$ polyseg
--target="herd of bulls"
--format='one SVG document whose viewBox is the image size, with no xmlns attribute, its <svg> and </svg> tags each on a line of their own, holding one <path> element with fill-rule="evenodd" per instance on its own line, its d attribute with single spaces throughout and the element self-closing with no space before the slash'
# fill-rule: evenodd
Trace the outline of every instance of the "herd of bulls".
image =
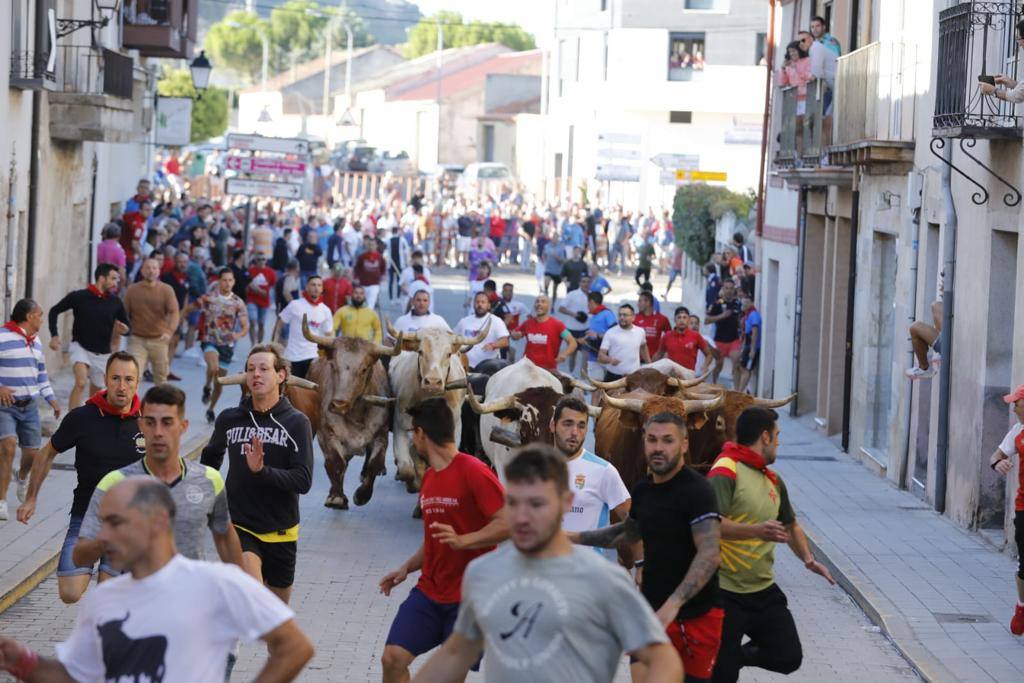
<svg viewBox="0 0 1024 683">
<path fill-rule="evenodd" d="M 349 461 L 356 455 L 366 456 L 354 502 L 361 506 L 371 499 L 375 478 L 384 473 L 389 433 L 394 435 L 394 456 L 398 476 L 411 492 L 418 492 L 426 463 L 410 444 L 408 408 L 426 398 L 443 396 L 453 412 L 460 449 L 490 462 L 501 479 L 513 448 L 536 441 L 553 443 L 550 425 L 556 402 L 571 392 L 601 392 L 589 411 L 595 419 L 595 452 L 616 466 L 628 490 L 646 473 L 642 442 L 642 424 L 648 416 L 667 411 L 685 416 L 689 427 L 688 464 L 706 471 L 726 441 L 734 438 L 736 418 L 748 406 L 782 407 L 796 396 L 771 401 L 706 383 L 689 370 L 669 360 L 656 361 L 614 382 L 591 381 L 584 370 L 583 381 L 538 367 L 526 357 L 514 363 L 500 360 L 486 361 L 472 373 L 466 372 L 464 352 L 487 337 L 488 324 L 473 339 L 433 327 L 406 334 L 387 327 L 396 344 L 387 346 L 348 337 L 332 338 L 313 334 L 304 319 L 302 333 L 322 351 L 310 367 L 307 383 L 289 382 L 286 391 L 290 402 L 308 417 L 325 457 L 325 468 L 331 483 L 325 506 L 341 509 L 349 507 L 342 485 Z M 244 384 L 244 374 L 220 378 L 222 384 Z"/>
</svg>

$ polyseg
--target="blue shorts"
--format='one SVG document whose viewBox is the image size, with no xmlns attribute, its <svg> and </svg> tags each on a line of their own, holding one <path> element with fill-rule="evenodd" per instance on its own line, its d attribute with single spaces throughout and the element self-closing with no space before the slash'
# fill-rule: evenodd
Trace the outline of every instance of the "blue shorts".
<svg viewBox="0 0 1024 683">
<path fill-rule="evenodd" d="M 0 439 L 17 436 L 18 445 L 23 448 L 39 448 L 41 444 L 41 423 L 37 402 L 33 401 L 25 407 L 10 406 L 6 407 L 0 407 Z"/>
<path fill-rule="evenodd" d="M 409 595 L 399 608 L 386 639 L 386 645 L 395 645 L 401 647 L 416 656 L 423 654 L 442 644 L 452 632 L 459 609 L 459 603 L 439 603 L 432 600 L 417 588 L 413 588 Z M 472 667 L 473 671 L 479 671 L 480 659 Z"/>
<path fill-rule="evenodd" d="M 217 353 L 220 366 L 226 366 L 230 364 L 233 358 L 234 351 L 234 347 L 230 345 L 219 345 L 208 342 L 203 342 L 201 345 L 201 349 L 204 354 L 212 351 Z"/>
<path fill-rule="evenodd" d="M 268 308 L 263 308 L 253 303 L 247 303 L 247 311 L 250 324 L 256 324 L 263 325 L 267 314 Z"/>
<path fill-rule="evenodd" d="M 77 567 L 72 559 L 73 549 L 78 538 L 83 516 L 71 516 L 66 536 L 60 554 L 58 567 L 56 573 L 58 577 L 82 575 L 90 575 L 94 572 L 92 567 Z M 110 566 L 105 556 L 100 559 L 99 567 L 101 572 L 111 576 L 117 576 L 120 572 Z"/>
</svg>

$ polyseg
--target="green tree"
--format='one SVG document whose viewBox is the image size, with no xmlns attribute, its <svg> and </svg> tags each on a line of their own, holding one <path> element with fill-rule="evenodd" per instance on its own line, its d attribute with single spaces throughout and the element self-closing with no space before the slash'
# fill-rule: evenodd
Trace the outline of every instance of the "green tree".
<svg viewBox="0 0 1024 683">
<path fill-rule="evenodd" d="M 208 53 L 214 65 L 231 69 L 255 82 L 261 74 L 263 47 L 263 37 L 268 29 L 268 24 L 255 13 L 237 9 L 227 14 L 223 20 L 212 25 L 204 42 L 204 48 Z"/>
<path fill-rule="evenodd" d="M 739 218 L 743 219 L 747 218 L 754 204 L 755 198 L 753 191 L 742 193 L 733 192 L 723 187 L 713 186 L 702 183 L 693 183 L 680 186 L 676 191 L 673 209 L 673 223 L 676 241 L 683 249 L 686 254 L 698 264 L 703 264 L 709 261 L 715 249 L 715 221 L 730 210 Z"/>
<path fill-rule="evenodd" d="M 202 93 L 202 99 L 196 99 L 197 93 L 192 83 L 190 70 L 186 69 L 176 69 L 165 67 L 163 74 L 157 85 L 159 95 L 171 97 L 193 97 L 193 104 L 191 126 L 191 142 L 197 142 L 222 135 L 227 129 L 228 121 L 227 92 L 221 88 L 210 87 Z"/>
<path fill-rule="evenodd" d="M 534 38 L 521 27 L 493 22 L 473 21 L 467 24 L 458 12 L 442 11 L 434 15 L 423 19 L 409 31 L 409 39 L 405 49 L 405 56 L 411 59 L 431 53 L 436 49 L 438 24 L 443 28 L 443 48 L 462 47 L 492 42 L 500 43 L 514 50 L 526 50 L 535 48 Z"/>
</svg>

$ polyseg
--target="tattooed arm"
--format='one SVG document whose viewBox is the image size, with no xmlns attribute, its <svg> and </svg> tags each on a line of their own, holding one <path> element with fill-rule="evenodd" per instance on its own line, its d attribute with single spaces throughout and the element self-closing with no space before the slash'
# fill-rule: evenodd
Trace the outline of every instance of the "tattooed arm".
<svg viewBox="0 0 1024 683">
<path fill-rule="evenodd" d="M 656 615 L 665 627 L 675 619 L 680 608 L 696 595 L 711 579 L 721 564 L 719 544 L 720 540 L 720 522 L 716 516 L 704 519 L 692 525 L 691 529 L 697 552 L 686 573 L 683 580 L 658 610 Z"/>
<path fill-rule="evenodd" d="M 627 517 L 624 521 L 592 531 L 576 532 L 571 532 L 567 534 L 571 541 L 576 544 L 606 548 L 612 548 L 625 544 L 631 544 L 641 539 L 639 525 L 635 519 Z"/>
</svg>

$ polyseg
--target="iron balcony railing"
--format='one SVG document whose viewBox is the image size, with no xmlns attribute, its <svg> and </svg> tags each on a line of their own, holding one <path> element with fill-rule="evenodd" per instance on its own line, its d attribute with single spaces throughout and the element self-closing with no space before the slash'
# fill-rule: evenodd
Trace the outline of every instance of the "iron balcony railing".
<svg viewBox="0 0 1024 683">
<path fill-rule="evenodd" d="M 49 58 L 49 54 L 45 52 L 31 51 L 17 51 L 11 53 L 10 66 L 10 83 L 12 87 L 31 89 L 40 88 L 52 89 L 56 83 L 56 75 L 47 69 Z"/>
<path fill-rule="evenodd" d="M 898 141 L 914 141 L 914 127 L 916 95 L 916 46 L 902 43 L 884 43 L 875 42 L 839 58 L 836 77 L 834 146 L 844 146 L 871 140 Z"/>
<path fill-rule="evenodd" d="M 828 142 L 823 135 L 823 130 L 825 121 L 824 108 L 827 87 L 824 81 L 815 79 L 809 82 L 806 87 L 806 108 L 803 120 L 801 159 L 804 166 L 817 166 L 821 164 L 824 149 L 823 144 Z"/>
<path fill-rule="evenodd" d="M 1002 73 L 1016 79 L 1018 52 L 1015 37 L 1015 25 L 1020 18 L 1021 2 L 961 2 L 939 13 L 938 63 L 935 72 L 935 108 L 933 120 L 933 135 L 949 137 L 1019 137 L 1022 117 L 1016 113 L 1012 103 L 982 95 L 978 88 L 979 81 Z"/>
<path fill-rule="evenodd" d="M 134 64 L 132 58 L 114 51 L 106 49 L 98 50 L 88 46 L 59 46 L 56 70 L 57 90 L 61 92 L 84 94 L 104 94 L 127 99 L 131 99 L 133 95 L 133 78 Z"/>
<path fill-rule="evenodd" d="M 779 131 L 779 145 L 776 157 L 776 165 L 787 166 L 794 164 L 798 154 L 797 140 L 800 132 L 797 115 L 797 87 L 784 87 L 782 91 L 782 101 Z"/>
<path fill-rule="evenodd" d="M 778 136 L 778 149 L 775 156 L 775 165 L 782 168 L 801 167 L 816 167 L 822 164 L 824 115 L 824 97 L 825 85 L 823 81 L 814 80 L 806 84 L 805 114 L 797 116 L 798 102 L 798 87 L 787 87 L 782 89 L 782 102 Z"/>
</svg>

